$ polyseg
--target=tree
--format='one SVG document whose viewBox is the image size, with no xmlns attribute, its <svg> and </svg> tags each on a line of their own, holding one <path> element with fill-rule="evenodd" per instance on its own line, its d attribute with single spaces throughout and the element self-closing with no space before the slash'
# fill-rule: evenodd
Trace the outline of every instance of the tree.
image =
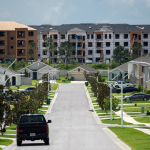
<svg viewBox="0 0 150 150">
<path fill-rule="evenodd" d="M 119 101 L 121 101 L 117 98 L 112 98 L 112 110 L 115 111 L 119 111 L 120 110 Z M 106 114 L 109 109 L 110 111 L 110 97 L 106 97 L 104 100 L 104 102 L 103 106 L 105 110 Z"/>
<path fill-rule="evenodd" d="M 121 65 L 122 64 L 130 60 L 130 54 L 129 49 L 125 49 L 124 47 L 119 45 L 120 46 L 118 46 L 113 50 L 113 54 L 112 58 Z"/>
<path fill-rule="evenodd" d="M 44 40 L 46 48 L 46 49 L 43 50 L 43 52 L 49 52 L 49 65 L 50 63 L 50 54 L 56 52 L 57 51 L 56 48 L 57 47 L 53 42 L 53 40 L 49 37 L 47 38 L 44 39 Z"/>
<path fill-rule="evenodd" d="M 35 42 L 30 42 L 29 45 L 28 54 L 31 56 L 29 57 L 30 59 L 34 58 L 34 52 L 36 48 L 36 46 Z"/>
<path fill-rule="evenodd" d="M 10 79 L 8 75 L 5 76 L 5 81 L 7 80 L 6 84 L 5 85 L 9 89 L 11 85 Z M 9 79 L 8 78 L 9 78 Z M 8 80 L 7 79 L 8 79 Z"/>
<path fill-rule="evenodd" d="M 6 63 L 6 59 L 4 57 L 3 62 L 5 65 Z"/>
<path fill-rule="evenodd" d="M 122 80 L 122 73 L 120 71 L 118 78 L 118 80 Z"/>
<path fill-rule="evenodd" d="M 67 66 L 67 70 L 68 70 L 68 66 L 69 58 L 72 54 L 74 50 L 75 52 L 75 46 L 73 46 L 73 44 L 69 41 L 65 41 L 65 42 L 61 44 L 61 45 L 58 49 L 58 53 L 61 58 L 65 58 L 66 66 Z"/>
<path fill-rule="evenodd" d="M 135 42 L 132 47 L 131 50 L 132 50 L 132 54 L 131 55 L 132 59 L 134 59 L 140 57 L 142 54 L 142 45 L 139 43 Z"/>
<path fill-rule="evenodd" d="M 28 77 L 28 71 L 25 69 L 24 75 L 25 73 L 24 77 Z"/>
</svg>

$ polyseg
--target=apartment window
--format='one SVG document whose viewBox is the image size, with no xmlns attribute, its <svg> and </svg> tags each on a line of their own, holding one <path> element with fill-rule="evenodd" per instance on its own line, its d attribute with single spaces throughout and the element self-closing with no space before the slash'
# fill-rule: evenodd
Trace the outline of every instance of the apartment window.
<svg viewBox="0 0 150 150">
<path fill-rule="evenodd" d="M 89 39 L 89 34 L 87 34 L 87 39 Z"/>
<path fill-rule="evenodd" d="M 100 58 L 96 58 L 96 62 L 100 62 Z"/>
<path fill-rule="evenodd" d="M 65 35 L 61 35 L 61 39 L 65 39 Z"/>
<path fill-rule="evenodd" d="M 74 52 L 73 50 L 72 55 L 75 55 L 75 51 Z"/>
<path fill-rule="evenodd" d="M 82 51 L 80 50 L 79 50 L 76 52 L 78 53 L 76 54 L 81 56 L 82 55 Z"/>
<path fill-rule="evenodd" d="M 0 41 L 0 45 L 3 46 L 1 45 L 5 45 L 5 41 Z"/>
<path fill-rule="evenodd" d="M 57 47 L 57 43 L 58 42 L 54 43 L 54 46 Z"/>
<path fill-rule="evenodd" d="M 85 43 L 83 43 L 83 48 L 85 48 Z"/>
<path fill-rule="evenodd" d="M 115 42 L 115 47 L 119 46 L 120 45 L 119 42 Z"/>
<path fill-rule="evenodd" d="M 43 39 L 46 39 L 47 37 L 47 35 L 43 35 Z"/>
<path fill-rule="evenodd" d="M 11 46 L 11 49 L 13 49 L 13 46 Z"/>
<path fill-rule="evenodd" d="M 92 42 L 88 42 L 88 47 L 92 47 Z"/>
<path fill-rule="evenodd" d="M 30 31 L 29 34 L 29 36 L 33 36 L 33 31 Z"/>
<path fill-rule="evenodd" d="M 5 36 L 5 32 L 0 32 L 0 37 L 1 37 Z"/>
<path fill-rule="evenodd" d="M 0 54 L 5 54 L 5 50 L 4 49 L 0 49 Z"/>
<path fill-rule="evenodd" d="M 33 42 L 33 40 L 29 40 L 29 43 Z"/>
<path fill-rule="evenodd" d="M 124 39 L 128 39 L 128 34 L 124 34 Z"/>
<path fill-rule="evenodd" d="M 72 38 L 73 39 L 75 39 L 75 35 L 73 33 Z"/>
<path fill-rule="evenodd" d="M 143 42 L 144 47 L 145 46 L 148 46 L 148 42 Z"/>
<path fill-rule="evenodd" d="M 119 34 L 115 34 L 115 39 L 119 39 Z"/>
<path fill-rule="evenodd" d="M 78 47 L 82 47 L 82 43 L 80 42 L 78 42 Z"/>
<path fill-rule="evenodd" d="M 23 54 L 25 50 L 21 49 L 16 50 L 18 51 L 18 54 Z"/>
<path fill-rule="evenodd" d="M 144 50 L 144 54 L 148 54 L 148 50 Z"/>
<path fill-rule="evenodd" d="M 57 51 L 54 51 L 54 55 L 57 55 Z"/>
<path fill-rule="evenodd" d="M 97 42 L 97 47 L 101 47 L 101 43 L 99 42 Z"/>
<path fill-rule="evenodd" d="M 93 39 L 93 34 L 91 34 L 91 39 Z"/>
<path fill-rule="evenodd" d="M 38 54 L 38 57 L 40 57 L 40 54 Z"/>
<path fill-rule="evenodd" d="M 109 39 L 111 39 L 111 34 L 109 34 Z"/>
<path fill-rule="evenodd" d="M 106 47 L 110 47 L 110 42 L 106 42 Z"/>
<path fill-rule="evenodd" d="M 105 39 L 107 39 L 107 34 L 105 34 Z"/>
<path fill-rule="evenodd" d="M 18 45 L 21 46 L 25 43 L 21 40 L 18 40 Z"/>
<path fill-rule="evenodd" d="M 43 43 L 43 47 L 46 47 L 46 43 Z"/>
<path fill-rule="evenodd" d="M 11 40 L 13 40 L 13 37 L 11 37 Z"/>
<path fill-rule="evenodd" d="M 54 35 L 54 39 L 57 39 L 57 35 Z"/>
<path fill-rule="evenodd" d="M 47 51 L 43 51 L 43 55 L 47 55 Z"/>
<path fill-rule="evenodd" d="M 148 38 L 148 34 L 144 34 L 144 39 L 147 39 Z"/>
<path fill-rule="evenodd" d="M 80 72 L 80 69 L 78 69 L 78 72 Z"/>
<path fill-rule="evenodd" d="M 106 50 L 106 55 L 110 55 L 110 50 Z"/>
<path fill-rule="evenodd" d="M 101 39 L 101 34 L 97 34 L 97 39 Z"/>
<path fill-rule="evenodd" d="M 97 50 L 97 53 L 103 53 L 103 51 L 101 50 Z"/>
<path fill-rule="evenodd" d="M 128 46 L 128 42 L 124 42 L 124 46 Z"/>
<path fill-rule="evenodd" d="M 76 46 L 76 43 L 73 42 L 72 45 L 75 46 Z"/>
<path fill-rule="evenodd" d="M 52 36 L 50 36 L 50 39 L 52 39 Z"/>
<path fill-rule="evenodd" d="M 88 50 L 88 55 L 92 55 L 93 53 L 93 51 L 92 50 Z"/>
</svg>

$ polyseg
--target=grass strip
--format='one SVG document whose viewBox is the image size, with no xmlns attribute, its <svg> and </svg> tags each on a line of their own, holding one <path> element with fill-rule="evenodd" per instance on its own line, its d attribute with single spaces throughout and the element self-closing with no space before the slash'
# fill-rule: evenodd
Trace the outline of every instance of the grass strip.
<svg viewBox="0 0 150 150">
<path fill-rule="evenodd" d="M 49 107 L 43 107 L 41 108 L 39 109 L 41 110 L 48 110 Z"/>
<path fill-rule="evenodd" d="M 45 115 L 46 111 L 41 111 L 41 114 Z"/>
<path fill-rule="evenodd" d="M 142 131 L 137 130 L 133 128 L 125 127 L 124 128 L 118 127 L 108 127 L 111 131 L 115 133 L 120 140 L 121 140 L 126 144 L 133 150 L 149 150 L 150 148 L 150 135 L 147 134 L 142 132 Z"/>
<path fill-rule="evenodd" d="M 65 76 L 60 76 L 60 78 L 59 76 L 60 80 L 56 80 L 57 83 L 71 83 L 71 81 L 67 79 L 65 79 Z M 62 80 L 65 80 L 65 82 L 62 82 Z"/>
<path fill-rule="evenodd" d="M 1 146 L 0 149 L 1 150 L 2 150 Z"/>
<path fill-rule="evenodd" d="M 57 89 L 59 85 L 60 84 L 52 84 L 51 82 L 51 90 L 57 90 Z"/>
<path fill-rule="evenodd" d="M 9 138 L 16 138 L 16 135 L 6 135 L 4 136 L 0 135 L 0 137 L 6 138 L 4 137 Z"/>
<path fill-rule="evenodd" d="M 150 107 L 150 104 L 137 104 L 137 106 L 134 105 L 136 104 L 131 104 L 133 105 L 130 104 L 128 105 L 123 105 L 123 107 L 136 107 L 134 108 L 139 107 L 144 107 L 142 106 L 146 107 L 144 106 L 149 107 Z"/>
<path fill-rule="evenodd" d="M 13 140 L 7 139 L 0 139 L 0 145 L 4 145 L 8 146 L 9 144 L 13 143 Z M 0 150 L 1 150 L 1 149 L 0 148 Z"/>
<path fill-rule="evenodd" d="M 15 124 L 10 125 L 9 127 L 5 128 L 11 130 L 16 130 L 17 125 Z"/>
<path fill-rule="evenodd" d="M 150 117 L 138 117 L 133 119 L 135 119 L 135 120 L 141 123 L 150 123 Z"/>
<path fill-rule="evenodd" d="M 16 131 L 11 130 L 13 131 L 7 131 L 6 129 L 6 134 L 16 134 Z"/>
<path fill-rule="evenodd" d="M 123 111 L 126 112 L 141 112 L 141 108 L 135 108 L 137 107 L 133 108 L 123 108 Z M 148 107 L 144 107 L 144 111 L 146 111 L 150 110 L 150 108 Z"/>
</svg>

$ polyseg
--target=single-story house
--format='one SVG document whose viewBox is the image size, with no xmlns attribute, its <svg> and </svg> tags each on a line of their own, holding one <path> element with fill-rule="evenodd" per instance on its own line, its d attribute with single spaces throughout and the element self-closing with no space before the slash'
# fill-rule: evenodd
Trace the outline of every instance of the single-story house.
<svg viewBox="0 0 150 150">
<path fill-rule="evenodd" d="M 21 76 L 16 74 L 18 74 L 19 73 L 13 70 L 9 69 L 5 72 L 5 76 L 6 74 L 9 78 L 10 77 L 11 86 L 21 85 Z M 7 68 L 0 65 L 0 84 L 4 85 L 4 72 Z"/>
<path fill-rule="evenodd" d="M 26 69 L 28 73 L 28 77 L 32 78 L 32 80 L 40 80 L 42 79 L 42 75 L 50 72 L 50 78 L 53 79 L 59 79 L 59 70 L 57 70 L 57 69 L 50 66 L 42 62 L 38 61 L 30 65 L 21 69 L 22 70 L 18 70 L 18 71 L 20 74 L 24 74 L 25 70 Z"/>
<path fill-rule="evenodd" d="M 118 78 L 121 72 L 121 77 L 123 80 L 128 78 L 127 73 L 128 75 L 128 63 L 125 63 L 109 71 L 109 78 L 110 82 L 113 78 L 113 80 L 118 80 Z"/>
<path fill-rule="evenodd" d="M 135 83 L 140 84 L 145 88 L 146 88 L 150 89 L 150 56 L 142 56 L 144 57 L 140 57 L 133 60 L 129 62 L 128 63 L 128 72 L 131 74 L 129 75 L 130 81 L 131 83 Z"/>
<path fill-rule="evenodd" d="M 96 73 L 98 71 L 96 70 L 95 69 L 88 66 L 84 64 L 80 66 L 79 66 L 76 68 L 68 72 L 69 76 L 69 77 L 71 80 L 73 76 L 75 82 L 76 81 L 86 81 L 86 80 L 83 73 L 84 73 L 85 70 L 87 74 L 91 74 L 92 76 L 92 73 Z"/>
</svg>

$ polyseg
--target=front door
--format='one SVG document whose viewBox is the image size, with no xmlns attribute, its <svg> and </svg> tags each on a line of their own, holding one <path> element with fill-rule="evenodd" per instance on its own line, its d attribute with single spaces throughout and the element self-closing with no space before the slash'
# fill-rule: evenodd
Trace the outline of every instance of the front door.
<svg viewBox="0 0 150 150">
<path fill-rule="evenodd" d="M 12 77 L 12 86 L 15 86 L 16 84 L 16 77 Z"/>
<path fill-rule="evenodd" d="M 33 80 L 37 80 L 37 72 L 33 72 Z"/>
</svg>

